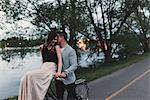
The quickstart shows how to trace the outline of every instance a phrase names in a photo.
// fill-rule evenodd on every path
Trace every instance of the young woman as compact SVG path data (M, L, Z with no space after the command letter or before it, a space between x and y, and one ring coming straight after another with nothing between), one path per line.
M61 51L59 45L57 43L57 38L58 38L56 33L54 32L49 32L49 34L46 43L42 46L41 51L42 56L43 60L43 63L40 68L32 71L27 72L23 78L21 79L18 100L43 100L46 93L48 89L50 83L54 75L56 76L54 77L60 76L62 68L62 62Z

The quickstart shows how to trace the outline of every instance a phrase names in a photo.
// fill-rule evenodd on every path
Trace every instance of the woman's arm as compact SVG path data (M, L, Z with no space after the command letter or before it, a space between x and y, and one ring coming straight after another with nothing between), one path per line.
M43 46L45 45L41 44L43 45L40 45L40 50L42 56ZM42 61L43 63L43 59L42 57Z
M62 66L62 57L61 50L59 45L57 45L55 46L58 59L58 68L57 73L61 74Z
M41 44L40 47L41 54L43 49L44 44Z

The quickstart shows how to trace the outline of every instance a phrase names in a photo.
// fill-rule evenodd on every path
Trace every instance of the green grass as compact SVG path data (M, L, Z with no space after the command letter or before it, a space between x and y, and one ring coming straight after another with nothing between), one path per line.
M126 58L126 59L115 62L108 64L96 64L96 67L94 68L82 68L78 70L77 71L77 78L84 78L88 81L91 81L101 77L112 73L123 68L127 67L132 64L141 60L145 58L150 57L149 55L150 55L149 53L145 53L145 54L138 56L134 56Z
M81 68L77 70L77 78L85 78L88 82L96 79L106 75L110 74L123 68L127 67L132 64L139 61L144 59L150 57L150 54L149 53L145 53L145 54L139 56L135 56L129 57L123 60L117 61L119 62L115 62L108 64L96 64L96 67L94 68ZM7 100L17 100L17 97L11 97Z

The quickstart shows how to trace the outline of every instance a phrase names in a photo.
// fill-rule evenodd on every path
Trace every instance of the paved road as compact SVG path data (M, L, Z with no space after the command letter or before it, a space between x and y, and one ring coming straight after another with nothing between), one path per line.
M90 88L90 96L91 100L150 100L150 58L147 58L143 60L133 64L128 67L121 70L110 75L108 75L99 79L93 81L88 84Z

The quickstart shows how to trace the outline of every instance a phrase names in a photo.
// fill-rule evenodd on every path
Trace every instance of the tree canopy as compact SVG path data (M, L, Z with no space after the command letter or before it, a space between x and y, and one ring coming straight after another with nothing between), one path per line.
M91 41L96 41L97 47L97 52L103 52L105 56L105 63L111 62L114 54L118 54L120 58L122 58L129 55L136 54L140 52L149 52L149 48L148 41L150 33L150 22L149 18L150 14L150 0L57 0L53 1L35 0L16 0L13 2L10 0L4 0L0 1L1 5L1 11L6 13L8 22L13 23L19 20L27 20L37 27L37 30L43 31L43 32L51 30L51 27L53 27L53 21L57 25L57 29L67 32L70 37L69 40L70 45L76 49L76 44L80 34Z

